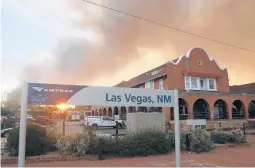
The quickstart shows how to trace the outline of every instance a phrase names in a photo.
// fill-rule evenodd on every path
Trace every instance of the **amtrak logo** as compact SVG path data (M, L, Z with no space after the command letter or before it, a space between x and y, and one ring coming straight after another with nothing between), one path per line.
M60 89L48 89L41 87L32 87L33 89L39 92L57 92L68 93L72 93L73 91L74 90Z
M43 90L45 88L36 87L32 87L34 90L39 91L39 92Z

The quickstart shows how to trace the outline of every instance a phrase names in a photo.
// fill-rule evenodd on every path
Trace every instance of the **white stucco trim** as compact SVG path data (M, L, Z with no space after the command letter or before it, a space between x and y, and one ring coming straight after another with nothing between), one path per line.
M200 49L204 51L208 57L209 61L214 61L219 68L221 70L225 70L226 68L220 66L216 60L208 55L207 53L208 52L203 49L204 48L198 47L194 47L190 49L189 50L186 54L179 57L179 58L176 62L170 61L168 62L171 63L174 65L178 65L181 61L183 58L184 57L189 58L190 56L190 52L191 54L192 50L196 49Z

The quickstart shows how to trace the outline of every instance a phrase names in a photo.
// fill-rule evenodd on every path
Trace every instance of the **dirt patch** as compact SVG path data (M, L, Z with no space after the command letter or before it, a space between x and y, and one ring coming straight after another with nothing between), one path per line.
M182 161L181 166L190 167L229 167L227 166L233 167L237 167L235 166L242 167L255 166L255 162L254 157L255 146L248 146L250 147L240 146L242 147L228 148L217 148L211 152L198 154L194 153L183 152L181 158ZM40 163L26 164L26 166L33 167L93 167L157 167L171 167L175 166L175 153L170 153L166 155L153 156L145 157L123 158L109 158L105 160L101 161L90 161L84 160L68 161L64 161L48 162ZM3 165L11 167L18 166L15 164L10 165Z

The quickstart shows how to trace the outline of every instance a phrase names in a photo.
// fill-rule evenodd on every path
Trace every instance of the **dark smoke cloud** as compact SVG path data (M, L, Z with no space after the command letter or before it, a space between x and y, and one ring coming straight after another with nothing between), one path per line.
M82 21L75 23L78 27L95 31L102 40L100 44L88 41L84 38L77 38L61 39L53 51L54 58L46 64L31 65L26 67L23 72L24 78L34 82L68 83L87 84L100 78L100 77L111 78L115 73L136 60L141 54L138 53L138 48L166 50L166 57L170 60L183 54L190 48L196 46L201 46L208 50L209 54L219 60L220 63L229 68L230 74L235 70L241 69L239 74L247 76L251 80L255 81L255 77L250 75L249 70L254 70L253 66L251 62L255 61L254 53L246 52L221 45L201 39L143 21L86 3L80 0L73 0L69 2L74 8L82 13ZM210 0L204 1L170 0L161 0L157 1L153 0L106 0L98 1L92 1L129 13L153 20L166 25L169 25L215 39L255 50L255 1L251 0ZM167 55L172 49L177 55ZM158 59L155 55L155 63ZM143 73L136 69L137 73ZM246 66L239 66L241 64Z

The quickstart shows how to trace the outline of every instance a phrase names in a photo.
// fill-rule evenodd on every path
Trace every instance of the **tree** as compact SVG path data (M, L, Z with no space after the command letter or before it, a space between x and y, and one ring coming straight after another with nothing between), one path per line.
M13 116L14 114L14 112L7 108L3 107L1 107L1 115L4 116Z
M5 97L1 100L3 100L1 106L5 107L6 109L10 109L12 111L19 110L20 108L21 92L21 87L18 87L14 89L10 92L5 93Z

